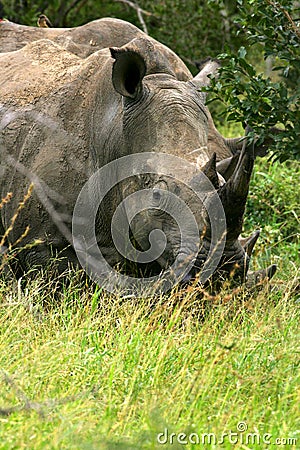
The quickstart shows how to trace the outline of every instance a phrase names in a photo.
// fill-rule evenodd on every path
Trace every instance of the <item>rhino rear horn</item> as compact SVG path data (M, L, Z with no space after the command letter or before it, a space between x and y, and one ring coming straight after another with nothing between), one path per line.
M230 178L234 171L236 167L239 158L240 152L238 152L233 156L225 159L218 162L216 168L217 168L217 172L221 174L226 181Z
M142 95L142 81L146 73L146 64L144 58L138 52L124 48L111 47L110 49L111 55L115 60L112 70L112 82L115 90L123 96L128 98L135 99L141 95Z
M239 241L242 246L249 257L251 257L254 247L257 241L260 234L260 230L257 230L251 234L248 238L240 238Z
M249 189L249 185L254 163L254 156L253 145L246 147L246 141L244 141L244 145L233 173L227 182L219 190L219 195L225 212L227 224L227 237L230 239L237 239L241 232L242 231L243 217Z
M220 188L219 187L219 179L216 166L216 153L214 152L212 156L207 162L201 170L207 177L216 189Z

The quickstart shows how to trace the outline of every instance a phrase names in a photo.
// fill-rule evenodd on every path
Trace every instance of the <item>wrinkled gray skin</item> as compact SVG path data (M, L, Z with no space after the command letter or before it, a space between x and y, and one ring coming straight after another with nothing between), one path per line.
M161 59L161 55L168 60L170 68L178 80L183 81L187 81L192 79L192 75L181 59L167 47L152 38L130 23L118 19L102 18L78 27L70 28L44 28L32 27L16 24L12 22L4 22L0 23L0 52L10 52L21 49L27 44L40 39L48 39L58 44L69 52L74 54L81 58L85 58L99 50L111 47L121 47L136 38L145 38L154 45L156 56L152 53L150 58L148 58L148 71L156 70L157 66L155 62L157 57ZM230 139L223 138L214 126L213 120L208 110L207 111L209 129L208 134L208 141L207 145L209 154L217 153L217 160L223 159L231 156L242 148L241 137ZM256 149L256 154L261 154L263 145Z
M205 95L199 90L210 80L206 77L217 69L215 62L208 62L202 71L193 79L181 60L170 50L138 31L141 35L120 47L120 23L130 36L134 26L114 19L103 19L92 23L97 25L98 39L102 20L106 31L110 26L111 49L106 48L96 51L92 40L93 51L78 55L65 49L64 32L70 46L70 29L59 32L54 40L45 39L31 42L16 51L10 46L7 53L0 54L1 72L0 78L1 162L1 196L13 191L13 199L1 209L2 231L7 228L31 180L35 185L34 192L20 213L9 236L12 243L18 240L28 224L31 228L22 241L23 246L39 238L44 244L22 250L18 258L18 275L37 265L46 266L52 254L62 256L58 269L63 272L69 262L77 264L77 259L70 242L70 224L75 203L82 186L96 170L113 160L132 153L149 152L161 152L183 157L194 163L196 180L201 168L217 190L226 214L228 229L226 244L218 277L233 271L240 280L245 280L251 251L257 236L243 241L239 240L254 157L253 152L244 145L241 154L233 157L228 143L216 132L205 104ZM193 203L191 193L166 177L160 177L158 167L151 167L151 160L148 164L158 175L147 179L137 177L113 190L101 207L96 222L98 244L111 266L124 262L111 241L110 226L115 208L125 196L146 186L177 193L195 212L203 241L196 266L201 267L207 255L210 239L210 228L201 206ZM158 227L163 230L167 238L167 250L159 262L162 268L166 267L179 251L179 238L178 231L168 216L156 216L148 212L139 216L131 225L133 236L142 248L146 250L149 231ZM182 253L186 258L191 244L188 238ZM187 183L192 182L187 170ZM80 40L84 35L80 26ZM154 202L160 200L155 193ZM216 159L222 161L216 166Z

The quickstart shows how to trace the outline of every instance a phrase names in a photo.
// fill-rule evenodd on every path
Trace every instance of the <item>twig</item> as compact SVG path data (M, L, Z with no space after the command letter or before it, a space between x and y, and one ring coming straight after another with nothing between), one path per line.
M26 193L25 193L22 201L20 201L17 209L10 221L10 225L9 225L1 239L0 243L0 247L4 246L5 241L6 239L13 229L15 222L19 215L21 210L24 208L25 204L31 196L33 188L33 183L31 183ZM27 227L25 231L26 235L23 234L24 238L28 233L29 229L27 230Z
M16 397L23 404L14 406L0 408L0 416L8 416L15 412L20 411L35 411L42 416L45 416L45 408L51 408L81 399L85 397L91 393L88 391L84 392L77 396L69 396L62 399L50 399L43 402L39 402L31 401L21 389L17 385L13 379L6 371L2 370L3 375L5 383L10 386Z
M80 10L88 1L89 0L84 0L82 3L77 5L77 7L74 12L75 17L77 16Z
M154 16L154 14L139 7L139 5L137 3L129 1L130 0L114 0L117 1L127 4L136 10L138 10L138 9L144 14L148 16Z
M82 0L74 0L71 4L66 10L64 16L66 17L71 10L80 3L81 3Z
M148 30L144 20L140 9L137 9L137 15L139 19L142 26L143 30L146 34L148 34Z
M137 15L140 22L142 26L143 30L146 34L149 34L148 31L147 27L143 18L142 14L149 16L153 16L153 14L148 11L141 9L137 3L127 0L115 0L116 2L120 2L126 4L137 11Z
M67 16L70 12L73 9L77 6L81 7L80 2L81 4L82 0L73 0L73 2L68 6L67 7L66 2L61 2L59 9L58 9L55 21L54 21L56 25L65 26L66 26L66 18ZM83 4L87 2L85 1L83 1Z
M296 24L292 18L289 13L283 6L279 4L275 4L272 0L266 0L266 1L269 5L274 7L275 9L277 8L281 10L288 20L289 24L290 22L291 27L299 39L300 37L300 31Z
M38 176L28 170L23 164L16 160L11 156L2 152L5 160L7 164L11 166L16 168L19 172L27 177L31 182L34 186L36 194L46 210L59 230L69 242L72 246L73 242L72 235L68 227L64 223L64 217L56 211L54 206L49 197L44 186L44 183L40 180Z
M72 4L67 8L64 14L63 20L63 24L65 27L66 23L66 18L72 9L74 9L77 5L76 14L80 9L87 1L88 0L74 0Z

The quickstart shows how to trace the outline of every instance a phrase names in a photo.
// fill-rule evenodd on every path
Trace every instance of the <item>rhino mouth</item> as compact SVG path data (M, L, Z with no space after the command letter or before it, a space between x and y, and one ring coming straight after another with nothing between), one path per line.
M224 254L221 259L220 263L212 275L207 282L215 284L221 281L230 280L234 282L242 283L246 281L249 264L250 259L246 253L241 250L240 255L234 254L231 256ZM185 282L197 280L199 278L199 274L203 269L207 260L204 253L198 255L197 259L191 271L185 276L184 281Z
M273 264L264 269L253 271L249 271L251 255L247 248L241 247L239 253L228 252L223 255L217 268L209 279L205 283L201 283L199 275L202 272L207 260L207 253L203 252L199 253L195 262L191 270L184 276L180 282L182 286L197 282L205 288L210 286L217 290L220 289L224 282L228 282L232 285L240 285L244 284L249 288L259 285L264 281L268 281L273 277L277 269L277 265ZM257 235L258 232L254 232L246 241L253 240L253 235Z

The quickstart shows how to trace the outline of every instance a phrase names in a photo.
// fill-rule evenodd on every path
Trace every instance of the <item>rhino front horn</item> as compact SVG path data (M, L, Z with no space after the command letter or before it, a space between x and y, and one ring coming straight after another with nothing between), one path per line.
M225 212L227 224L227 239L237 239L241 232L242 231L243 217L249 189L249 185L254 163L254 155L253 146L251 145L247 147L246 141L244 141L243 147L236 166L230 178L219 190L219 195Z

